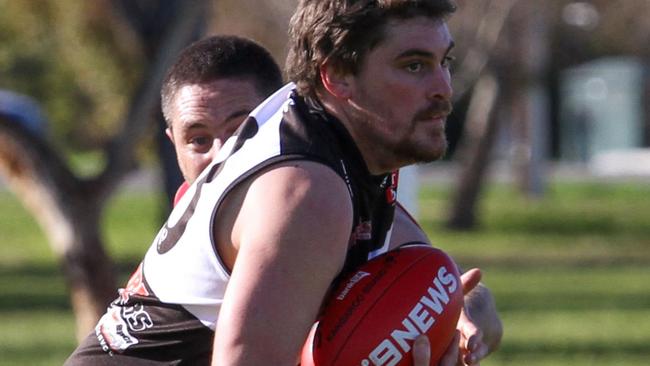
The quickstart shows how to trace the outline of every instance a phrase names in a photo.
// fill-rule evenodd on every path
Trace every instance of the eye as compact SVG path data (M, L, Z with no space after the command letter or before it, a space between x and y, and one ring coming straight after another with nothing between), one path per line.
M449 55L444 57L442 63L440 64L444 67L450 68L452 65L452 63L457 59L453 56L451 56Z
M411 73L418 73L422 71L424 67L424 64L421 62L412 62L408 64L405 67L406 70Z
M212 145L213 141L212 137L207 135L205 136L196 136L189 139L189 144L193 147L191 148L199 152L205 152L209 151Z

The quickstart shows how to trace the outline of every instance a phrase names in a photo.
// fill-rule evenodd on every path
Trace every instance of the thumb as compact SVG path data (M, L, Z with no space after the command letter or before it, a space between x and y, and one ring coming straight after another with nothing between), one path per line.
M431 350L429 341L427 335L420 335L414 342L413 350L413 354L414 366L428 366L430 363L430 356Z
M468 293L477 286L481 279L482 275L480 269L474 268L469 270L464 273L460 277L463 289L463 295Z

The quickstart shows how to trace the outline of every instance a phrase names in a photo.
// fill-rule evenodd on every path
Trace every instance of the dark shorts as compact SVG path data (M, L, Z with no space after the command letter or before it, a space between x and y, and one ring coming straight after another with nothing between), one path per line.
M192 352L190 347L184 347L180 344L171 344L166 347L157 346L153 347L149 347L145 346L122 353L110 352L105 351L100 344L98 339L94 332L87 336L83 341L65 362L63 366L116 366L120 365L127 366L134 366L191 365L193 366L210 365L211 355L209 352Z

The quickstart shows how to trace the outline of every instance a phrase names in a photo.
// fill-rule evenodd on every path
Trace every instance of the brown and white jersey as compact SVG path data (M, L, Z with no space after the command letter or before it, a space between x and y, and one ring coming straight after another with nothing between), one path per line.
M320 163L334 170L348 186L354 212L347 266L352 266L386 250L393 219L397 174L374 176L369 173L364 161L354 142L342 124L326 112L316 101L296 96L290 83L270 97L253 111L234 136L227 141L217 157L202 173L178 202L150 247L137 271L97 325L94 338L87 341L116 357L127 356L134 359L165 359L166 364L195 364L208 363L214 332L230 273L218 255L212 235L215 214L224 198L237 184L271 165L292 160L306 160Z

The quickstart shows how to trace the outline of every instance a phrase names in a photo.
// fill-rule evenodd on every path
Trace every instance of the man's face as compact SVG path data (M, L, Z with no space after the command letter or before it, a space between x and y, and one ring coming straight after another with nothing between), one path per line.
M360 145L372 146L373 155L379 156L376 167L389 170L412 163L433 161L443 156L447 147L445 132L446 117L450 113L452 90L450 82L449 55L453 42L445 23L422 17L390 22L386 28L385 39L366 56L357 75L347 77L353 87L349 102L349 116L355 121L356 137L365 140Z
M230 137L253 109L265 99L258 93L253 82L245 79L229 78L202 84L194 84L182 86L178 91L173 102L172 112L170 117L171 125L166 132L174 145L180 169L185 179L192 183L216 155L225 141Z

